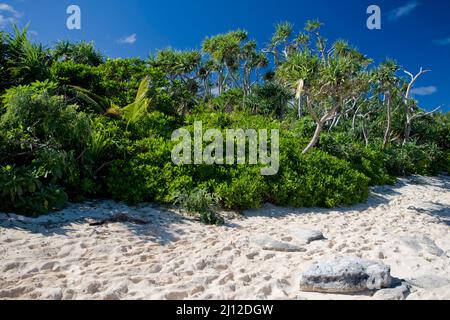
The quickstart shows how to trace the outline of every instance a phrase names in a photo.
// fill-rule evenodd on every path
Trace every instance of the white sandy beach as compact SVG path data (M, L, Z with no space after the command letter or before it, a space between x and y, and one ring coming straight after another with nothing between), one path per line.
M250 299L376 299L370 295L342 295L302 292L299 285L302 272L314 262L335 257L353 256L380 261L390 266L392 276L406 281L412 286L407 299L450 299L450 177L430 178L415 177L401 180L395 187L375 187L367 203L348 208L332 209L288 209L268 205L258 210L244 212L242 217L230 216L225 227L205 226L161 207L150 204L132 207L110 201L98 201L72 205L58 213L36 219L23 218L10 214L0 214L0 299ZM252 239L262 235L286 243L301 246L300 252L281 252L264 250ZM111 223L99 226L90 226L91 222L122 214L149 221L146 225L127 223ZM326 238L307 244L298 242L292 234L297 228L321 231Z

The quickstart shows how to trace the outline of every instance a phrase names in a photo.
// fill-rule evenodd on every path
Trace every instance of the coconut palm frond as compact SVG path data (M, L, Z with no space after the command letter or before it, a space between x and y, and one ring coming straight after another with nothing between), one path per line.
M105 113L111 106L111 102L107 99L100 96L88 90L81 87L75 86L69 86L69 88L75 91L78 97L85 101L87 103L94 107L95 110L99 113Z

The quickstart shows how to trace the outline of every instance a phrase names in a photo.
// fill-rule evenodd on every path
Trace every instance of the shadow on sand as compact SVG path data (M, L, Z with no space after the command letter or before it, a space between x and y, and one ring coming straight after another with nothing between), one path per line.
M45 236L50 236L57 235L70 237L72 233L76 232L82 226L92 229L92 234L99 234L108 229L114 222L109 222L110 220L114 221L117 217L127 216L131 218L131 222L115 222L118 224L125 226L135 235L146 241L154 242L163 245L176 241L184 234L181 228L177 228L172 225L192 222L191 220L163 207L152 204L142 204L134 207L108 200L103 201L102 200L86 202L81 204L71 204L65 209L59 212L37 218L31 218L19 216L14 214L0 213L0 228L16 229ZM133 223L134 219L144 222L145 223ZM106 223L98 223L102 221Z
M253 217L255 216L273 218L282 217L290 215L296 215L316 213L325 214L329 214L339 212L343 213L359 211L364 211L370 209L374 209L380 206L389 204L392 197L400 195L400 193L396 190L406 185L408 181L399 180L395 186L378 186L372 188L369 198L366 202L350 206L337 207L328 209L322 208L294 208L280 207L270 204L266 204L263 209L249 210L242 213L246 217Z
M91 223L113 218L122 215L145 221L144 225L128 222L119 222L124 225L135 235L146 241L150 241L164 245L178 240L183 234L183 230L175 225L190 223L200 223L180 215L176 211L157 205L148 203L135 206L130 206L109 200L96 200L79 204L71 204L65 209L57 213L33 219L10 214L0 213L0 228L20 229L32 233L48 236L58 235L67 236L79 229L81 225L86 225L92 229L93 234L102 232L108 224L97 226L90 226ZM352 206L329 209L317 208L287 208L279 207L269 204L260 209L244 211L240 219L244 219L256 216L261 217L276 218L291 215L312 214L316 213L329 214L338 212L345 213L372 209L389 204L393 197L400 196L399 189L409 184L428 185L450 191L450 178L446 176L439 178L432 178L415 176L407 179L399 179L395 186L381 186L373 187L368 201ZM450 226L450 208L444 203L435 202L433 203L426 203L420 208L411 207L407 209L427 213L436 217L443 223ZM231 220L224 226L230 228L241 228Z

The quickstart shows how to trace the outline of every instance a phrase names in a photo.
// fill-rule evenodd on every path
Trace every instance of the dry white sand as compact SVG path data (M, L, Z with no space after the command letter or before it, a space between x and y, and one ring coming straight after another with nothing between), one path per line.
M331 210L317 209L287 209L267 205L263 209L245 212L243 217L230 219L225 227L205 226L157 206L145 205L130 207L110 201L99 201L72 205L59 213L37 219L28 219L0 213L0 299L252 299L371 299L365 295L335 295L300 292L299 285L301 272L314 262L333 257L352 256L379 260L391 266L393 276L403 279L422 279L413 289L409 299L450 299L450 266L450 177L430 178L414 177L400 181L395 187L375 187L368 203L352 207ZM321 230L327 239L303 245L306 251L288 253L264 251L250 240L254 235L265 234L281 241L295 243L289 235L295 227ZM95 227L88 225L94 219L103 219L121 213L149 220L149 225L137 225L130 223L113 223Z

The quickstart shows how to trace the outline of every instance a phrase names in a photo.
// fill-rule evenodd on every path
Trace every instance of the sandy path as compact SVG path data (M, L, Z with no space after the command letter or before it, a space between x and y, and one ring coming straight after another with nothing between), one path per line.
M226 227L205 226L154 206L129 207L109 201L101 201L72 205L58 214L33 220L0 213L0 299L18 298L37 299L266 299L370 299L370 296L327 295L301 292L299 286L301 272L315 261L338 256L354 256L380 260L391 266L393 276L403 279L427 279L431 276L438 279L438 284L419 284L412 289L411 299L450 299L450 177L428 178L416 177L401 181L394 187L376 187L368 203L336 210L312 209L289 209L267 206L259 210L245 212L245 217L232 219ZM304 245L305 252L282 253L262 250L251 240L254 235L264 234L285 242L295 242L289 234L295 227L321 230L327 239ZM87 218L103 219L121 212L149 220L150 224L141 226L128 223L116 223L95 227L90 226Z

